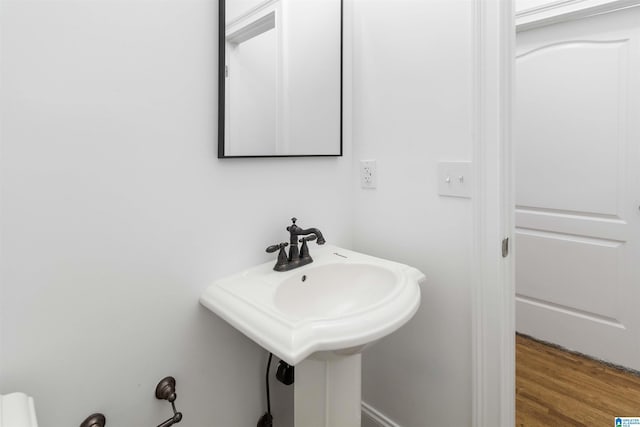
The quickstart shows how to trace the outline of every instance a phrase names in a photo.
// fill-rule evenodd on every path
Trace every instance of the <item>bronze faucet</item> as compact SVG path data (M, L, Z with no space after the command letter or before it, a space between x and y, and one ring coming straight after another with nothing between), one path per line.
M297 218L292 219L292 224L285 229L290 232L290 238L289 243L285 242L270 246L265 251L271 253L279 250L278 258L273 270L278 271L288 271L293 269L314 262L310 255L307 243L314 240L320 245L324 244L325 240L321 232L316 228L303 229L296 225ZM287 256L285 247L289 245L289 253ZM311 236L298 240L298 236L307 236ZM299 250L298 243L302 243Z

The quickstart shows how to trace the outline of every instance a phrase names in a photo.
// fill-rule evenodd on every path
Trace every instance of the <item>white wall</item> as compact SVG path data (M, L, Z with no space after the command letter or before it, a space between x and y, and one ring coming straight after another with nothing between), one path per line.
M362 190L354 178L355 196L354 249L412 264L427 274L428 282L423 288L421 308L412 321L365 352L363 359L363 400L402 426L471 426L471 383L470 258L472 235L471 201L465 199L443 198L437 195L436 169L438 160L471 160L472 50L471 1L362 0L355 2L354 46L353 151L354 169L360 159L378 159L378 189Z
M120 1L108 0L3 0L0 27L2 32L0 182L1 292L0 393L24 389L35 396L41 426L77 426L91 411L103 411L112 426L154 426L169 415L168 403L155 400L153 393L157 381L169 373L178 379L178 407L184 414L183 426L253 426L264 410L264 352L198 303L198 296L214 279L273 257L264 253L265 245L285 240L288 219L296 214L301 225L320 227L330 242L349 246L351 205L348 185L352 164L347 145L345 158L216 160L217 2L213 0Z

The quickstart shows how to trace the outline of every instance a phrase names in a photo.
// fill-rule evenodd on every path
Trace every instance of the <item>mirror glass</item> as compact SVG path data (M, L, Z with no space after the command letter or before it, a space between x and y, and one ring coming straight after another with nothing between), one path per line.
M342 156L342 98L342 0L220 0L219 117L218 157L334 156Z

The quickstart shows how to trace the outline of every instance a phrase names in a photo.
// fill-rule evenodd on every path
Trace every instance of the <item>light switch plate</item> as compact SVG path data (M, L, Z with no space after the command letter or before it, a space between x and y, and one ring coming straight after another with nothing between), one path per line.
M439 195L443 196L467 198L471 198L472 170L471 162L464 161L458 162L439 162L438 167L438 187Z

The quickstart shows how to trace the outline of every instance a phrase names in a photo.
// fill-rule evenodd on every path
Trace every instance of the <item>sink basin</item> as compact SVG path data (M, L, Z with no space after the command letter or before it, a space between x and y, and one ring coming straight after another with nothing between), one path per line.
M367 309L384 300L395 288L396 276L389 270L372 264L355 264L337 263L323 265L309 268L283 281L274 295L274 304L277 309L293 318L304 319L329 319L357 313Z
M202 304L260 345L291 365L295 365L317 352L355 352L398 329L414 315L420 304L420 285L426 278L421 272L409 266L326 244L312 248L313 263L287 272L273 271L275 260L216 281L206 289L200 299Z

